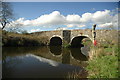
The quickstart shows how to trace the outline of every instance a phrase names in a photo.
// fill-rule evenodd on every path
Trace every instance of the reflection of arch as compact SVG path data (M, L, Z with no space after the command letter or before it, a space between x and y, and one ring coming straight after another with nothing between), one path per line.
M50 52L56 56L59 55L61 55L62 51L62 46L50 46L49 49L50 47Z
M71 54L73 58L79 60L80 61L84 61L88 60L87 56L83 55L80 49L81 48L71 48Z
M55 46L62 45L62 41L61 37L55 36L53 36L50 40L50 46Z
M79 36L72 38L71 43L71 47L83 47L85 46L81 43L84 38L89 38L86 36Z
M70 64L70 58L71 58L70 54L70 50L66 48L63 48L62 59L62 63L65 64Z

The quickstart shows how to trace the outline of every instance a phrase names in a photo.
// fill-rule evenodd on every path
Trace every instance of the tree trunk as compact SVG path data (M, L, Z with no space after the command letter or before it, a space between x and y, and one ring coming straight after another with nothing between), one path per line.
M2 30L5 28L6 24L6 22L2 23Z

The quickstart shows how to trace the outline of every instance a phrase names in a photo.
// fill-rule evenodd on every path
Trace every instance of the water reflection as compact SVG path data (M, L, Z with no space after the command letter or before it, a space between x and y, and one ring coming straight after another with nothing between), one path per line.
M79 71L84 69L82 67L86 66L84 62L85 60L86 62L87 58L84 54L83 55L80 48L73 48L69 49L60 47L62 46L58 46L56 47L52 46L50 47L46 46L44 47L3 47L3 77L14 77L21 78L19 77L27 78L31 78L29 77L36 78L47 78L56 77L58 78L67 76L68 71L69 72L73 72L75 70ZM70 64L72 65L69 65Z
M34 57L34 58L39 60L40 62L47 63L52 66L56 66L60 65L56 62L42 57L31 54L28 54L25 56L30 57Z
M71 49L71 54L74 59L75 57L75 59L80 61L84 61L88 60L87 56L86 56L83 54L82 53L80 48L75 48Z
M62 63L65 64L70 64L70 60L71 56L70 51L69 49L63 48L62 57Z
M77 60L82 61L87 61L88 60L87 55L88 55L88 51L87 50L85 51L83 50L87 47L77 48L73 48L67 49L69 48L63 48L60 46L50 46L49 49L50 47L50 52L55 56L56 56L58 55L62 57L62 63L70 64L70 59L71 57ZM82 48L82 52L81 50ZM83 55L83 53L84 53L84 54Z
M58 54L59 56L62 52L62 46L49 46L50 50L51 53L57 56Z
M55 78L63 77L68 73L66 72L71 72L75 69L79 70L78 71L82 69L79 67L67 65L64 65L51 60L46 59L39 56L31 55L29 54L25 56L21 56L17 57L19 56L13 58L9 57L9 60L4 63L3 64L3 78L6 77L4 78L10 77L8 78L12 77L17 78L23 77L21 78L52 78L56 77ZM67 68L69 69L66 69Z

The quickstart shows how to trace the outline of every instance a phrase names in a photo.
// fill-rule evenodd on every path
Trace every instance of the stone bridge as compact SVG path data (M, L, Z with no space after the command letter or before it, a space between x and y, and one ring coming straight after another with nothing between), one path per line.
M94 40L93 35L93 30L91 29L80 29L76 30L60 30L48 31L36 32L31 34L33 35L40 36L44 36L48 38L48 40L47 44L50 45L59 45L66 44L70 44L74 46L77 46L81 44L81 42L84 38L88 38L92 41ZM97 42L107 42L109 39L109 42L113 42L113 43L117 41L118 39L118 31L116 30L95 30L96 34L96 38Z
M88 29L84 30L62 30L48 31L38 32L34 33L35 35L40 36L44 36L48 37L48 42L49 40L48 45L59 45L66 44L70 44L74 46L80 45L80 42L83 40L81 39L88 38L92 41L93 39L92 34L92 30Z

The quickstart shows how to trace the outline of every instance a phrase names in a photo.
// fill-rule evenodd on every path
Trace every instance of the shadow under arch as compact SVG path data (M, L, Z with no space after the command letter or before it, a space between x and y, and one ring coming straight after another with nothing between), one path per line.
M85 38L89 38L86 36L78 36L74 37L71 41L71 47L79 48L77 47L81 48L79 47L84 47L83 43L82 45L82 40Z
M56 37L52 37L50 40L50 44L48 45L53 46L61 46L62 44L62 39L60 37L54 36Z

